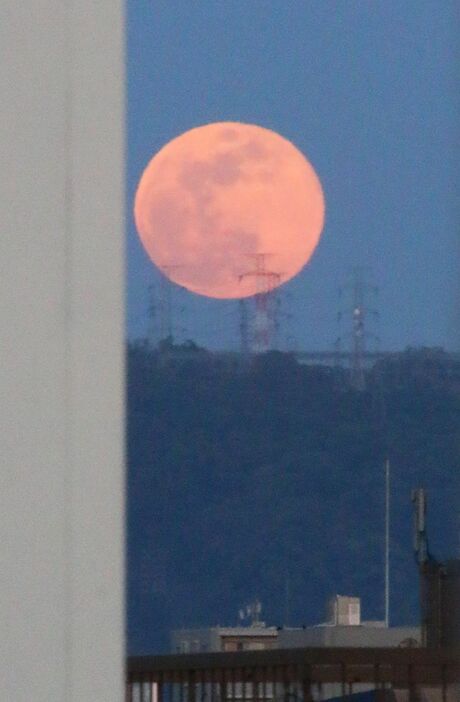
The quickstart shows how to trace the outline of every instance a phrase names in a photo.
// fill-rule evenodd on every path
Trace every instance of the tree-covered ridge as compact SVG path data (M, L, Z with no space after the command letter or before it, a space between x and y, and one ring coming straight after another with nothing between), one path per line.
M351 390L341 369L300 366L290 354L270 353L242 366L189 345L158 354L142 343L128 347L128 620L130 652L137 653L166 648L169 629L184 626L236 623L237 609L256 595L263 601L265 618L271 623L297 625L322 621L326 597L334 593L361 595L365 617L374 619L383 617L383 461L388 452L392 463L392 622L412 622L417 619L418 593L417 573L412 554L411 488L422 484L428 489L430 504L429 527L435 553L453 555L458 537L457 480L460 458L460 399L451 361L441 353L435 369L426 365L426 352L408 352L399 359L385 361L370 374L366 393ZM436 372L439 365L449 364L449 372Z

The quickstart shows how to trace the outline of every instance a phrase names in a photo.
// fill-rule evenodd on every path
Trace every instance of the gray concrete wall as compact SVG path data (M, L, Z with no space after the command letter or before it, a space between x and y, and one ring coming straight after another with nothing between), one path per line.
M0 90L2 97L0 179L1 224L0 247L1 341L0 345L1 451L0 699L17 702L104 702L122 700L123 620L123 244L124 98L123 13L121 0L2 0L0 7Z
M194 629L185 629L173 630L171 633L171 653L184 653L208 651L216 651L220 650L220 642L219 629L211 627L210 628Z
M397 646L402 642L410 638L420 642L420 630L416 627L390 627L352 626L320 626L303 629L283 629L278 632L278 648L288 648L324 646L376 647Z

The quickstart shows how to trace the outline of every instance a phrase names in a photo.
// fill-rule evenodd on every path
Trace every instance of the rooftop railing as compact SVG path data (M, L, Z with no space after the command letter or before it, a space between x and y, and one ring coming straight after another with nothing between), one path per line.
M373 689L375 700L380 702L422 702L426 693L433 702L460 702L460 650L431 650L420 648L304 648L296 649L186 654L133 657L128 660L126 702L314 702L333 698L347 700L355 693Z

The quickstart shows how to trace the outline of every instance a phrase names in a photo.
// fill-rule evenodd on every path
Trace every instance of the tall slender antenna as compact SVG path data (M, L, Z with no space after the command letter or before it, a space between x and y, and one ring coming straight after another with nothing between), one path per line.
M388 457L385 462L385 576L384 597L385 619L385 626L389 628L390 614L390 462Z
M290 624L291 596L290 579L289 571L288 573L287 571L285 581L285 601L284 624L287 628Z

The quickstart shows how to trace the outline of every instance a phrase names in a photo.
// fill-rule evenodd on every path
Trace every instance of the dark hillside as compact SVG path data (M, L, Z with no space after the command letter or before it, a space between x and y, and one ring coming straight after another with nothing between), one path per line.
M238 608L256 595L263 601L265 618L271 623L284 624L286 608L286 580L290 591L290 625L321 621L326 597L334 593L360 595L366 618L382 618L383 476L384 443L388 444L392 465L393 489L392 516L392 610L394 623L417 620L417 575L412 553L410 488L421 484L428 489L430 502L429 527L435 553L452 554L457 545L457 478L460 466L460 398L447 381L441 383L406 370L403 376L387 371L372 376L366 393L350 391L341 373L327 368L301 366L289 355L274 353L261 357L245 372L190 346L175 361L164 356L162 361L144 345L132 345L128 351L128 628L130 653L164 650L171 627L235 623Z

